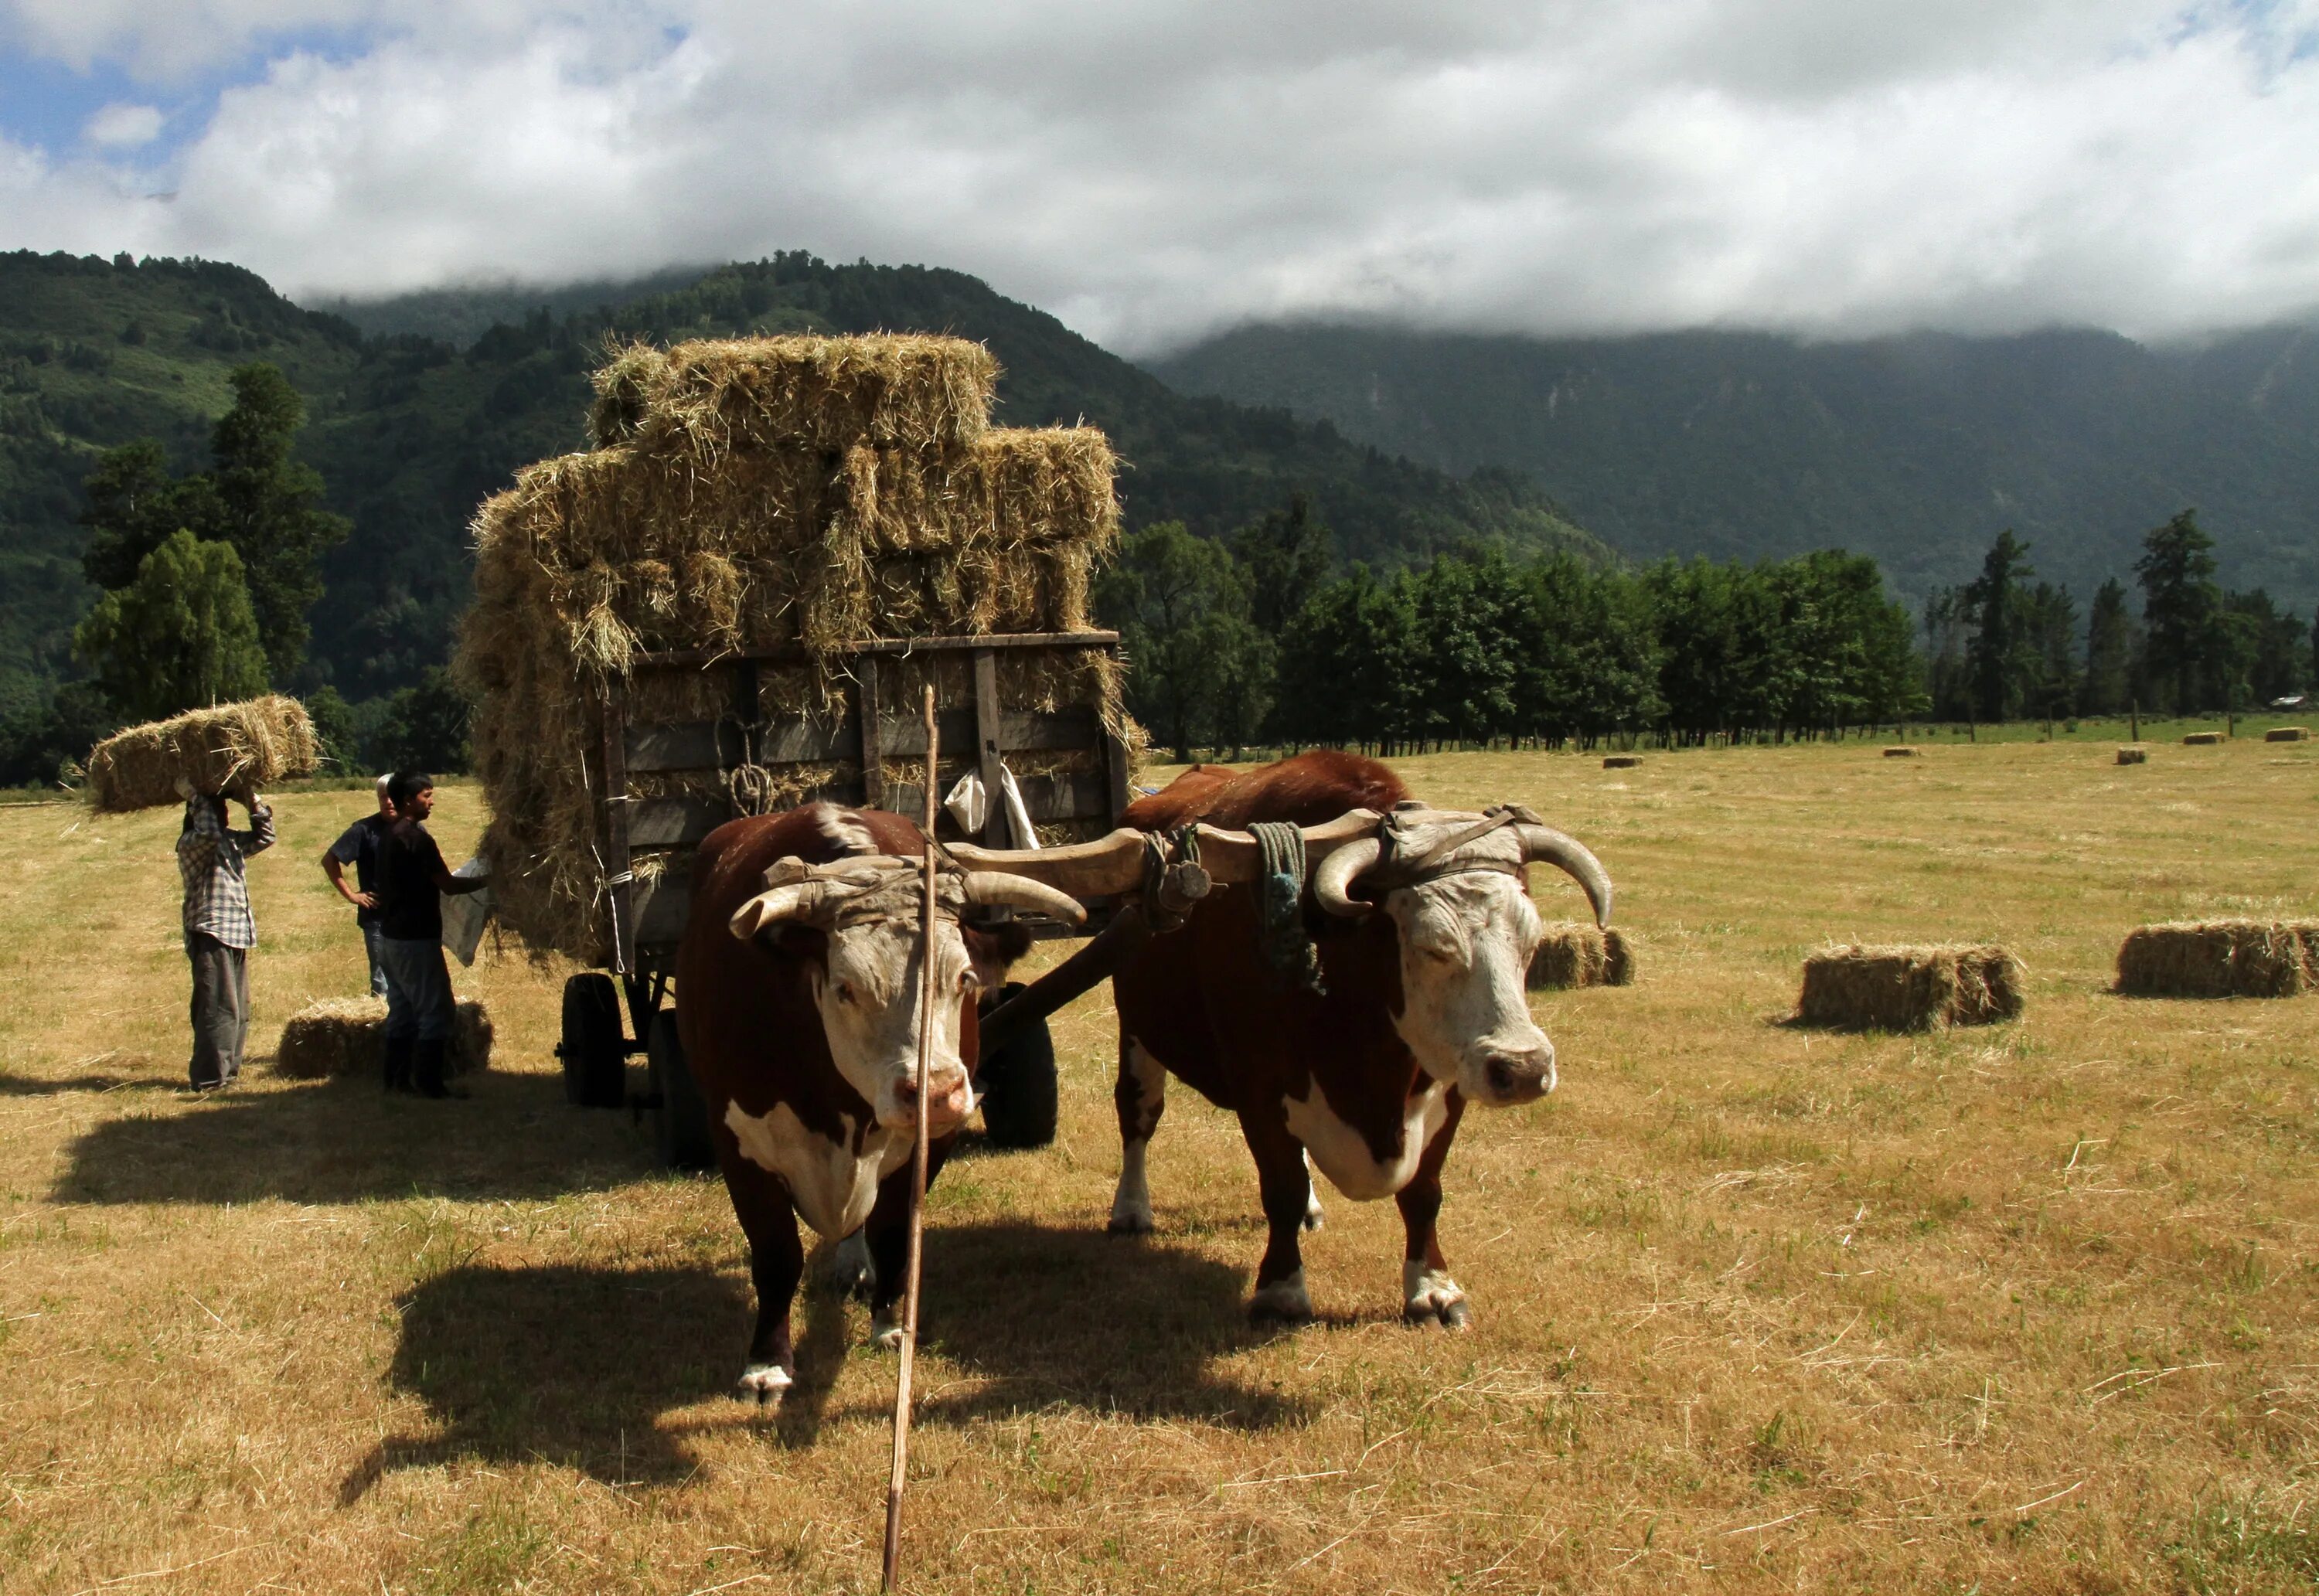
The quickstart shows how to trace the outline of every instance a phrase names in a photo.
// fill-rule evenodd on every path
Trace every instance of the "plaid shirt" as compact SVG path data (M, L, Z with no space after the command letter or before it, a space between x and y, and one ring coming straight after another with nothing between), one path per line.
M252 830L230 831L219 817L220 806L204 797L197 797L187 803L185 825L176 846L185 888L183 919L185 933L206 933L226 946L246 950L256 945L256 932L246 885L244 858L269 847L276 839L270 810L263 807L251 811Z

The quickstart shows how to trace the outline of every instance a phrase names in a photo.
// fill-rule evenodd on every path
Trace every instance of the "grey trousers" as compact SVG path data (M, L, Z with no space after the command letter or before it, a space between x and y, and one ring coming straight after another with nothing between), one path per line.
M192 973L191 1020L194 1043L189 1069L191 1084L199 1090L233 1082L239 1074L248 1030L249 1013L246 950L229 947L207 933L188 933L185 941Z
M386 975L388 1012L383 1036L391 1041L416 1038L420 1041L444 1041L451 1038L456 1022L455 999L439 940L402 940L382 938L379 944L381 964Z

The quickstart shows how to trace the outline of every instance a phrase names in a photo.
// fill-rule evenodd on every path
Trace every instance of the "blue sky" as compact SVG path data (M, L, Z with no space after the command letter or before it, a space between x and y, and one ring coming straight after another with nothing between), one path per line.
M455 282L594 278L784 248L960 266L1125 350L1148 352L1246 319L1350 315L1475 330L1612 331L1710 324L1835 336L1926 327L1977 332L2071 322L2164 338L2314 313L2319 296L2319 0L1916 0L1903 7L1841 0L0 0L0 247L200 255L247 264L293 293L383 293Z

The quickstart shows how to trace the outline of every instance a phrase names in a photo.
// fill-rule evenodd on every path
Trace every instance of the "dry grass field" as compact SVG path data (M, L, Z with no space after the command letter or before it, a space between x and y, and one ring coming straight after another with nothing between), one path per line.
M2319 1578L2309 1472L2319 1447L2319 1003L2131 1001L2106 992L2120 937L2144 920L2313 912L2319 748L2243 742L2113 766L2108 744L1940 744L1905 762L1864 744L1660 755L1616 773L1580 757L1459 754L1407 762L1416 789L1440 803L1525 800L1594 845L1620 883L1620 924L1642 937L1641 984L1536 997L1562 1059L1560 1093L1532 1109L1469 1114L1448 1177L1443 1241L1479 1320L1466 1336L1401 1327L1394 1210L1336 1199L1306 1258L1321 1325L1254 1333L1241 1308L1261 1240L1251 1169L1231 1122L1178 1089L1151 1157L1159 1234L1137 1242L1102 1234L1117 1158L1104 995L1062 1015L1063 1135L1050 1151L961 1158L934 1195L907 1582L916 1591L1471 1591L1618 1588L2290 1591ZM0 1591L859 1591L874 1587L893 1364L862 1350L863 1310L820 1297L802 1308L803 1386L776 1420L730 1402L750 1309L743 1247L717 1183L656 1175L625 1116L566 1108L551 1058L557 980L513 958L457 975L499 1023L496 1064L468 1103L390 1102L365 1083L254 1081L213 1101L185 1096L172 813L104 819L56 807L0 812ZM1913 1039L1786 1027L1805 951L1827 941L2000 941L2027 962L2030 1007L2019 1023ZM283 845L256 864L257 1053L302 1002L358 984L359 944L313 861L363 795L314 792L283 801ZM474 790L449 790L437 825L455 859L479 827Z

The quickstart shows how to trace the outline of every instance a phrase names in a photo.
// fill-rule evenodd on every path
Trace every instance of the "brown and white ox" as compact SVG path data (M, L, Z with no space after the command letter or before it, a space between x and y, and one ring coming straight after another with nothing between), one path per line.
M1122 1050L1115 1096L1124 1154L1109 1228L1132 1234L1153 1226L1144 1155L1160 1118L1169 1073L1237 1115L1256 1163L1269 1234L1250 1309L1256 1318L1302 1321L1313 1314L1299 1250L1299 1228L1318 1224L1310 1167L1356 1201L1394 1196L1405 1222L1403 1311L1410 1321L1462 1327L1471 1321L1465 1293L1450 1276L1436 1235L1442 1168L1466 1105L1524 1105L1556 1087L1555 1049L1528 1012L1525 976L1542 926L1525 889L1524 865L1549 861L1575 877L1606 924L1612 886L1591 852L1522 812L1448 813L1412 806L1399 777L1376 761L1324 750L1237 775L1200 766L1128 808L1126 824L1144 832L1168 832L1195 820L1237 831L1264 820L1315 826L1358 807L1385 814L1388 842L1363 840L1329 853L1313 871L1305 920L1316 941L1325 991L1316 994L1278 974L1259 946L1255 890L1227 890L1202 903L1181 931L1152 937L1113 976Z
M816 805L781 814L734 820L709 834L696 855L690 918L677 957L679 1023L687 1059L708 1111L718 1162L750 1249L759 1313L737 1394L764 1403L777 1399L796 1378L790 1310L805 1264L798 1219L833 1241L863 1229L874 1268L873 1332L882 1346L899 1344L894 1305L901 1289L916 1115L922 969L923 832L899 816ZM932 967L935 1006L926 1086L931 1179L974 1105L977 993L1029 946L1019 924L992 933L960 926L958 912L970 904L1008 905L1078 919L1078 906L1055 890L1002 874L952 872L943 878Z

